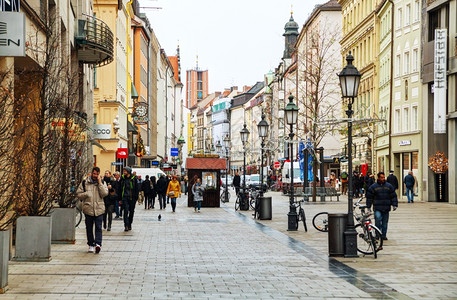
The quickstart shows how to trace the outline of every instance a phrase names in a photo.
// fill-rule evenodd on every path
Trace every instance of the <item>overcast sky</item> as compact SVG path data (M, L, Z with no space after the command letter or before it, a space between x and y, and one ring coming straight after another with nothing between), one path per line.
M263 75L279 65L284 49L284 26L289 20L292 5L294 19L301 28L316 5L324 3L329 0L140 0L141 7L162 7L158 10L141 9L148 17L161 46L170 57L176 55L176 49L179 42L181 52L181 79L185 84L187 70L196 67L196 58L198 54L198 67L209 70L209 92L221 91L234 85L240 86L253 84L258 81L263 81Z

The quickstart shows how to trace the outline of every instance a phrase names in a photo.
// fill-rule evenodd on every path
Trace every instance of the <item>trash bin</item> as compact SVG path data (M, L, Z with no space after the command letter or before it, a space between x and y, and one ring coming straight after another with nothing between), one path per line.
M344 232L346 228L348 215L343 213L332 214L328 213L328 242L329 256L344 256L345 251L344 238Z
M262 220L271 220L272 218L272 197L262 197L261 199L260 197L260 202L259 219Z

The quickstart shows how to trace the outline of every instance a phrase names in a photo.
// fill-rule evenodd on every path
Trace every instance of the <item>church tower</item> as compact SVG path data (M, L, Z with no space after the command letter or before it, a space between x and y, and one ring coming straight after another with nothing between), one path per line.
M289 20L290 21L286 23L284 30L285 28L285 32L283 35L285 38L285 48L283 56L283 59L291 58L292 54L294 50L294 46L297 41L297 38L299 34L298 30L299 28L298 24L294 21L293 14L293 12L291 12L291 16Z

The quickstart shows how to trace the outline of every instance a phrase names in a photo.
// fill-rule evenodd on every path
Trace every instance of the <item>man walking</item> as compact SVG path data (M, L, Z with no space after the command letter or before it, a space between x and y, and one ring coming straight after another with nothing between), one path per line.
M123 170L123 174L120 181L120 193L121 193L120 197L122 202L125 231L131 230L132 228L133 219L136 202L138 199L139 193L138 182L135 176L131 174L132 170L130 167L125 167Z
M390 176L388 176L386 181L391 184L394 188L396 191L398 188L398 180L396 176L394 175L394 171L392 170L390 170L389 175Z
M368 190L366 196L366 203L369 210L373 204L375 215L375 225L381 230L382 234L382 239L387 241L387 233L389 214L392 205L394 212L398 206L398 200L395 192L395 188L391 184L386 182L385 178L385 174L383 172L379 172L378 175L377 182L372 185Z
M98 167L94 167L91 174L85 179L82 182L79 186L77 192L77 196L82 202L83 213L85 214L85 218L87 241L89 248L88 252L97 254L101 251L102 241L102 227L103 215L105 211L104 197L108 195L108 187L102 180L100 174L100 170ZM95 239L94 236L94 224L95 226Z
M407 176L405 176L404 181L406 188L406 193L408 201L408 203L414 203L414 193L415 179L412 171L409 171Z
M165 209L166 207L166 192L168 185L168 184L167 180L164 175L161 175L156 185L157 193L160 206L160 209Z
M237 171L233 179L233 183L232 183L235 188L236 194L237 196L239 193L239 192L241 184L241 178L238 172Z

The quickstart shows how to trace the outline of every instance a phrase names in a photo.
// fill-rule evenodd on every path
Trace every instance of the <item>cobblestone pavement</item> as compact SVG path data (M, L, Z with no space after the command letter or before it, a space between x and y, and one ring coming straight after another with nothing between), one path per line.
M321 299L329 298L360 299L444 299L457 298L457 206L444 203L402 203L397 211L391 214L388 235L389 239L376 260L371 256L348 259L344 258L329 258L327 254L327 234L316 231L311 224L312 216L319 211L340 212L347 210L347 200L343 198L340 202L318 202L305 205L308 221L308 233L301 226L297 232L287 232L288 199L277 193L269 193L273 198L273 219L269 221L254 221L251 212L234 212L234 199L218 208L202 208L201 214L186 206L187 199L178 199L177 213L172 213L169 205L166 210L146 210L137 205L132 231L123 232L123 221L113 221L112 232L104 231L103 246L100 254L87 253L84 225L77 230L76 245L52 245L52 261L43 263L9 262L9 290L1 299L109 299L113 298L144 299ZM163 220L158 221L159 212Z

